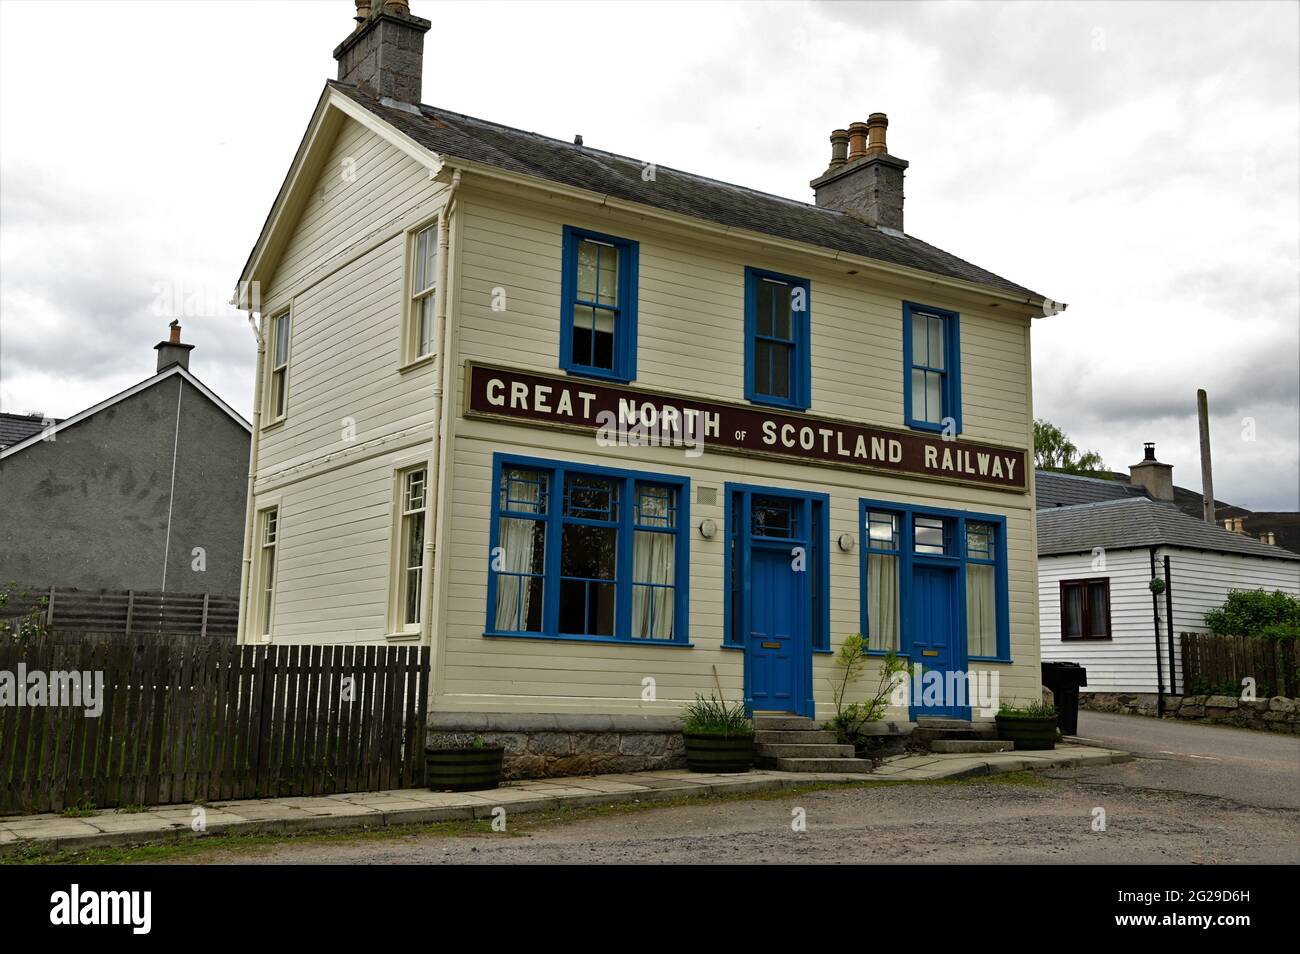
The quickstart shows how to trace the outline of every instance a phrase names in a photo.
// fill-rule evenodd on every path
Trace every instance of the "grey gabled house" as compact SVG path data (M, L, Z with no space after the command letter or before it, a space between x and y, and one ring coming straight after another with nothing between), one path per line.
M47 422L0 450L0 583L97 589L235 594L239 587L250 425L188 370L190 345L180 342L180 327L173 321L169 339L158 344L157 372L126 390L59 422Z

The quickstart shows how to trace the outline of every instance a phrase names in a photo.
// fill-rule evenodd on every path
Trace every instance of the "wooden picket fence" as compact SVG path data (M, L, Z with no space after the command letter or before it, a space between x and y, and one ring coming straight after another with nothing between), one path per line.
M12 587L9 604L0 610L0 625L12 625L18 617L35 608L39 609L39 620L43 625L64 632L116 632L129 636L153 634L178 634L230 639L236 639L239 605L238 594L169 592L132 590L91 590L54 586Z
M1184 694L1192 694L1197 687L1234 688L1233 696L1240 692L1243 678L1255 678L1258 695L1263 696L1279 695L1300 698L1300 639L1281 640L1201 633L1180 633Z
M429 664L428 648L405 646L238 645L223 641L197 640L190 643L43 640L27 646L0 641L0 675L25 673L103 673L102 713L87 718L84 706L0 705L0 814L57 811L69 806L114 807L393 789L422 785Z

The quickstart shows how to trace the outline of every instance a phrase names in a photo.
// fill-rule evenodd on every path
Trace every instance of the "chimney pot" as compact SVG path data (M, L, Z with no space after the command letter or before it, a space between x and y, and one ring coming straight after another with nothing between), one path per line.
M195 346L181 342L181 329L179 320L172 320L169 324L169 331L168 338L154 346L158 353L156 369L159 372L172 365L177 364L188 370L189 354Z
M866 155L868 128L867 124L862 122L853 122L848 128L848 161L852 162Z
M1144 442L1144 461L1155 461L1156 459L1154 442Z
M849 131L842 129L832 130L830 137L832 148L832 158L829 167L834 168L845 165L847 161L847 153L849 141Z
M908 163L887 153L885 142L886 115L882 113L872 113L868 122L854 122L845 130L836 130L831 133L832 157L829 169L811 182L817 207L836 210L878 228L899 232L903 232L903 179Z
M866 149L866 155L887 154L886 135L888 123L887 115L883 113L871 113L866 125L868 138Z

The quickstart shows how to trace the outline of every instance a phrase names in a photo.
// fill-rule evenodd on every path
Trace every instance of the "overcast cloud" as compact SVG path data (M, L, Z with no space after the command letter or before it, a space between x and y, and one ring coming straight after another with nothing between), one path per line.
M1217 497L1256 509L1298 509L1300 502L1300 6L1294 3L638 4L442 4L412 0L413 12L436 20L426 42L425 100L440 106L565 138L582 132L588 145L809 201L808 181L827 166L829 131L879 110L890 114L890 151L908 160L907 231L1071 306L1034 326L1035 409L1118 470L1139 459L1143 440L1153 440L1183 486L1199 487L1194 390L1210 393ZM168 319L181 314L195 372L246 416L251 406L253 341L241 315L225 305L326 79L336 72L330 52L351 30L352 2L115 3L0 2L0 409L68 416L149 375Z

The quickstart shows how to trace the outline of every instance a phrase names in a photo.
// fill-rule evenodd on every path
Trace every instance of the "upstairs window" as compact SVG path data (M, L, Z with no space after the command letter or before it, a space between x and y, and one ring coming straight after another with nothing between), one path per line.
M958 315L954 312L905 303L903 333L905 378L904 387L905 418L908 426L926 430L960 432L961 426Z
M270 348L271 368L269 380L269 399L270 423L284 418L287 410L287 381L291 325L290 313L286 313L272 319Z
M409 362L434 354L437 344L434 339L436 331L435 321L438 245L438 226L434 224L420 231L414 237L412 253L410 320L405 354Z
M571 373L628 382L635 378L637 277L638 246L636 242L566 226L564 230L560 366Z
M1062 639L1111 639L1111 629L1108 578L1086 579L1062 581L1060 585L1061 625Z
M807 280L747 267L745 274L746 288L745 324L746 332L746 398L752 402L804 410L810 406L810 288Z

